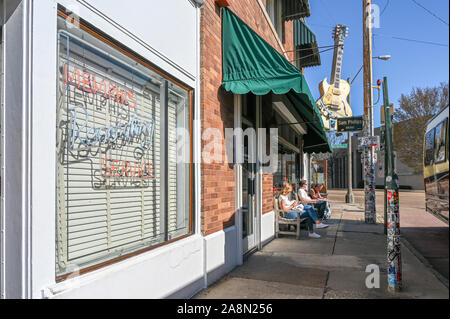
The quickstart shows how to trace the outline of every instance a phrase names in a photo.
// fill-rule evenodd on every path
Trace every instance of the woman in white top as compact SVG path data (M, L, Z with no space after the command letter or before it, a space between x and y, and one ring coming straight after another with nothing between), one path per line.
M297 218L297 212L289 212L289 210L298 210L303 211L300 216L300 218L307 218L307 221L309 233L309 237L314 238L320 238L321 236L314 232L314 224L316 224L316 228L319 229L328 227L328 225L322 224L319 220L315 211L311 206L304 206L298 201L289 200L288 196L292 191L292 184L286 184L283 188L280 193L279 200L281 208L286 214L286 218L293 219Z

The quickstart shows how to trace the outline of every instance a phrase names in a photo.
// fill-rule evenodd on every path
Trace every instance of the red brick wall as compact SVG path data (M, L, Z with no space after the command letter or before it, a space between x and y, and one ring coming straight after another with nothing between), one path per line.
M288 58L289 61L295 65L295 60L294 62L295 56L293 49L294 51L294 25L293 21L288 21L284 23L283 32L283 38L282 40L284 48L287 52Z
M234 124L234 115L233 94L224 91L222 86L221 25L220 9L215 5L214 0L206 0L201 12L201 63L200 67L201 85L200 102L202 131L208 128L218 128L225 137L225 128L232 128ZM202 189L201 210L202 231L207 235L228 227L234 224L235 200L235 185L233 164L224 163L202 163L201 174ZM271 45L281 53L281 48L271 30L259 5L257 0L231 0L230 9ZM270 212L272 208L272 190L273 176L264 174L263 191L263 213ZM285 25L283 36L284 48L287 52L293 50L293 23L288 21ZM223 138L219 143L222 144L223 158L225 162L225 142ZM205 145L209 145L211 141L202 141L202 151ZM293 60L293 52L289 52L289 60Z
M273 175L269 174L264 174L262 177L262 213L265 214L271 212L273 209Z

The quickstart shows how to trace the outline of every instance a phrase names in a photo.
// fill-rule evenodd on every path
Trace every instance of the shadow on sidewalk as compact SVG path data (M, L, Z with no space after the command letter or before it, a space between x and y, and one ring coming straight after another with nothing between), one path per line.
M299 241L291 236L283 236L268 243L262 250L255 253L242 265L236 268L224 278L212 286L199 293L195 298L244 299L272 299L285 298L289 299L326 298L448 298L448 291L420 261L404 247L402 256L404 265L404 292L394 295L387 292L387 279L386 240L383 223L369 224L364 223L364 212L360 206L341 203L333 203L333 213L328 222L329 228L316 230L322 237L318 239L309 238L307 229L302 229ZM368 289L366 279L371 273L365 271L368 265L375 266L379 271L379 288Z

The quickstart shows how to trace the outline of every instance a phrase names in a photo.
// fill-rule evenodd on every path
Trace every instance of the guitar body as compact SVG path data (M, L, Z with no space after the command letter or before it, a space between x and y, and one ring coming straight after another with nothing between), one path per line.
M347 35L347 27L344 25L336 25L334 32L335 43L331 79L331 83L328 83L327 77L319 83L320 98L316 102L317 106L321 113L324 124L326 130L334 130L337 128L329 126L336 126L336 119L344 117L352 117L352 111L350 106L347 101L347 98L350 92L350 86L348 82L341 80L342 62L344 39Z
M352 111L347 101L347 98L350 92L350 85L344 80L340 80L339 89L336 88L328 83L327 78L319 83L319 90L321 97L320 97L325 107L337 117L352 117Z

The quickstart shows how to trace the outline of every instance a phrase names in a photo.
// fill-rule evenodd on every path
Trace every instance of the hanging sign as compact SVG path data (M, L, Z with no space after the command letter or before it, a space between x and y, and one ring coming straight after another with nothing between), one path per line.
M340 132L350 132L359 131L363 130L364 120L362 116L357 116L359 117L355 117L339 118L337 120L337 131Z

